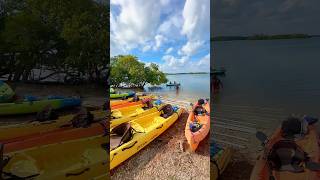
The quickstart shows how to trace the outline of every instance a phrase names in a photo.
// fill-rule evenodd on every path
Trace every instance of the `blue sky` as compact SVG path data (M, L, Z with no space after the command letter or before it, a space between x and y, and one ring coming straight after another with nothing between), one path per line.
M117 0L111 0L111 56L122 54L131 54L136 56L147 65L152 62L158 64L163 72L195 72L204 71L209 72L210 60L210 0Z

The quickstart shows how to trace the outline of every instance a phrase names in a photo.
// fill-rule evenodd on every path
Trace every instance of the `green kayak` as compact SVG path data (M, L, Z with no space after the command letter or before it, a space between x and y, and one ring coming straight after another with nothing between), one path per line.
M19 102L9 103L0 103L0 116L7 115L27 114L32 113L36 113L42 111L45 107L49 106L53 109L60 109L69 107L80 106L82 101L78 98L74 98L54 97L49 97L45 99L43 99L29 98Z
M8 102L11 101L15 93L14 92L10 87L9 85L0 80L0 103Z
M113 99L120 98L124 98L131 97L135 95L135 92L130 92L128 93L124 93L114 94L110 94L110 98Z

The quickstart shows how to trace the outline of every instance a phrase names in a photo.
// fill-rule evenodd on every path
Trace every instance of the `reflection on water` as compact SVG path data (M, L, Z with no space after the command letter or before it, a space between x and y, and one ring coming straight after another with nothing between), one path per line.
M241 105L248 105L252 106L281 108L286 110L290 113L312 114L320 116L320 112L318 108L320 104L320 85L319 81L320 75L319 66L320 68L320 38L311 38L308 39L274 40L262 41L243 41L221 42L216 42L214 46L216 52L215 57L215 66L219 67L223 66L227 69L227 73L226 77L221 79L223 83L224 87L215 101L218 104Z

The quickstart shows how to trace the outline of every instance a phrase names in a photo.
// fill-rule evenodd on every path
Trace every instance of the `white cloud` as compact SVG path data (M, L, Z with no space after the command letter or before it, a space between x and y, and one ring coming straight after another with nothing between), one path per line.
M203 67L207 66L210 67L210 54L208 54L201 59L200 58L200 62L199 60L197 64L199 66L205 66Z
M210 34L210 1L208 0L186 0L186 2L183 11L184 25L183 23L182 34L188 35L187 36L190 41L191 40L209 40Z
M180 53L184 54L188 56L190 56L194 55L197 51L204 43L200 41L188 41L181 49Z
M142 52L145 52L150 50L151 49L151 45L145 45L142 50Z
M119 6L120 12L119 14L115 14L115 12L111 11L110 21L111 31L111 54L114 55L118 52L128 51L134 48L144 45L147 41L152 40L154 36L160 23L160 10L159 6L161 5L159 1L155 0L147 0L149 1L141 0L134 0L136 1L128 0L111 0L111 5Z
M166 56L162 56L164 57L161 59L165 61L165 65L166 65L173 68L177 67L181 67L184 66L188 59L187 57L177 58L171 55L164 55Z
M187 36L188 42L182 47L182 51L184 54L189 56L197 52L197 50L201 48L201 47L206 44L204 42L209 40L210 38L210 1L208 0L186 0L182 15L183 15L184 21L184 22L181 33Z
M159 26L158 31L159 33L163 34L167 37L170 37L170 39L174 39L181 38L181 31L184 20L182 16L181 12L178 11L179 12L175 12L177 13L170 16L169 15L169 19L166 20Z
M159 34L155 36L155 44L153 48L153 50L158 50L166 39L163 35L159 35Z
M165 53L166 54L168 54L172 52L173 51L173 47L171 47L167 49Z
M162 61L163 59L164 63L160 64L160 68L162 71L171 73L176 72L209 72L210 70L210 54L207 54L207 55L203 57L199 60L192 60L187 56L183 56L180 58L175 57L171 55L166 55L162 57Z

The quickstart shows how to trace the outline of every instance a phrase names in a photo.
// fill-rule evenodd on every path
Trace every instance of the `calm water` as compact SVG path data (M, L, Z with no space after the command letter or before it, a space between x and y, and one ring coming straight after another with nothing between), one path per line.
M320 38L311 38L309 39L275 40L261 41L243 41L215 42L214 47L214 51L215 67L225 67L227 71L226 77L221 78L224 88L215 101L218 104L255 106L262 107L278 107L284 109L289 113L313 114L320 117L320 70Z
M168 87L164 84L160 86L162 88L153 91L146 87L145 90L150 92L150 91L158 93L161 95L167 96L171 98L175 98L180 99L187 100L192 102L200 98L210 98L210 75L208 74L182 74L180 75L167 75L168 80L172 82L175 81L180 83L181 85L179 89L178 90L174 87Z

